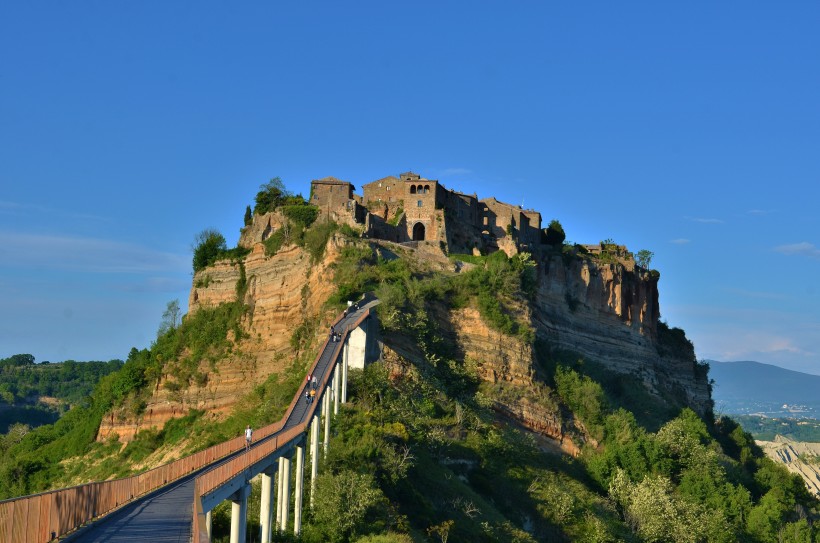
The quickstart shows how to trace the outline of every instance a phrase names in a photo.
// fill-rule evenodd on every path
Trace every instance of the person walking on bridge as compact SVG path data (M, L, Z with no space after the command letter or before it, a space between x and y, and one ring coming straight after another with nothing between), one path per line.
M245 433L245 449L248 451L252 442L252 439L253 431L249 424L246 428Z

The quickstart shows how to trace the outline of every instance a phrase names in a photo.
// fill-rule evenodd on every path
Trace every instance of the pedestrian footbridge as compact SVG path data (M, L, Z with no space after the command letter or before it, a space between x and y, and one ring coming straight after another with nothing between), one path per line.
M211 541L211 512L221 501L232 501L231 543L243 543L247 540L246 523L248 507L258 507L248 503L251 479L261 475L260 534L252 540L268 543L275 529L300 534L305 496L312 505L319 464L328 447L332 422L341 404L347 402L347 374L350 367L361 367L378 357L371 308L379 302L368 298L350 308L333 323L340 336L337 342L328 337L309 371L317 380L315 399L309 404L304 396L307 384L298 390L281 421L254 431L254 442L248 451L241 436L141 474L122 479L93 483L0 502L0 541L43 543L56 540L87 543L144 541L186 543Z

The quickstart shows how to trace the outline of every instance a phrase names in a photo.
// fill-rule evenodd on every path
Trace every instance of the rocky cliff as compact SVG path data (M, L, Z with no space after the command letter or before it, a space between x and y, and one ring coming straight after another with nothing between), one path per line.
M782 463L790 472L800 475L806 484L808 489L813 495L820 497L820 443L810 443L793 441L782 436L778 435L774 441L756 441L769 458L778 463Z
M237 282L244 273L248 284L242 300L249 308L241 323L245 333L212 372L204 363L200 369L208 374L207 383L173 391L164 386L169 376L163 376L153 389L142 416L134 419L121 410L108 414L100 430L99 440L115 432L127 441L140 429L156 426L193 408L206 410L211 416L221 416L258 382L288 366L294 355L291 339L294 330L308 322L314 344L324 336L324 324L332 317L324 307L335 288L332 268L345 244L393 247L404 258L419 260L433 273L457 273L468 266L453 266L436 245L423 242L414 250L392 244L351 239L337 234L330 239L323 258L315 263L304 248L285 244L274 256L266 256L263 241L282 224L280 215L255 216L253 224L243 230L241 245L252 250L241 262L221 260L194 275L189 301L189 313L237 299ZM636 376L658 395L672 394L703 414L712 407L706 375L700 376L690 343L678 350L664 347L658 324L658 277L624 262L603 264L593 259L544 254L537 259L538 285L535 300L516 309L518 318L530 323L538 338L554 349L571 351L618 371ZM471 364L483 380L525 390L540 386L533 345L489 328L476 309L468 306L442 317L462 362ZM528 400L524 392L497 405L498 411L543 434L558 440L569 453L578 452L568 435L579 435L579 429L571 417ZM383 337L384 345L412 359L414 353L397 337Z
M603 263L593 258L569 258L546 254L540 261L537 297L533 307L533 320L540 336L547 340L552 347L575 352L604 364L613 370L638 377L654 392L685 396L686 403L702 414L711 409L711 395L706 375L700 373L691 344L684 338L673 345L666 341L665 326L659 320L658 275L638 268L630 261Z
M203 409L213 416L221 416L232 408L240 398L272 373L284 370L291 362L295 354L290 340L295 330L306 323L317 325L307 327L318 341L324 332L318 325L326 316L322 306L334 290L330 268L346 238L338 237L329 242L323 261L313 263L307 251L294 245L282 247L274 256L267 257L262 242L248 243L253 247L242 263L247 282L247 288L243 300L249 309L241 321L242 328L246 334L217 365L215 372L204 361L199 369L208 374L207 382L202 387L194 384L180 390L169 390L164 384L172 378L164 374L153 388L142 415L134 418L123 409L112 411L103 420L98 436L101 441L116 432L122 441L130 441L138 430L153 427L161 428L167 420L184 415L189 409ZM234 301L237 295L236 286L242 272L239 262L221 260L194 275L188 303L189 316L203 308ZM254 232L261 238L275 218L263 216Z

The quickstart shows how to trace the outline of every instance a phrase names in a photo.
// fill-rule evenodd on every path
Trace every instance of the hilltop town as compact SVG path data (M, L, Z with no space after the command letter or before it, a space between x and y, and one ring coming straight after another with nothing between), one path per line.
M511 255L521 251L531 251L542 242L541 216L539 212L502 202L492 197L479 200L475 194L467 194L449 189L437 180L429 180L411 171L396 176L388 176L363 185L361 195L355 194L356 187L351 183L330 176L311 182L310 203L319 207L320 212L341 223L353 223L364 226L364 236L401 243L427 241L438 242L441 248L453 253L486 253L502 250Z

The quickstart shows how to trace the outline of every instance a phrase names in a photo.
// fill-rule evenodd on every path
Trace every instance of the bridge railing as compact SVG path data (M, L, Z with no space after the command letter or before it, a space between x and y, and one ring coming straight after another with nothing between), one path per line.
M205 512L202 507L202 498L214 490L225 484L257 462L274 453L300 435L306 432L320 402L314 401L308 409L303 420L267 442L254 447L231 460L209 470L196 477L195 484L192 525L193 541L207 543L210 539L207 528ZM351 330L357 327L371 315L369 307L354 323L341 333L331 367L336 364L341 353L341 349L348 337ZM283 426L302 397L302 388L300 387L283 417L277 424ZM324 343L312 365L308 374L314 373L329 342L329 338ZM332 375L332 371L327 371L317 385L319 391L325 391ZM334 323L335 326L344 316L340 316Z
M73 487L0 501L0 541L25 542L47 542L71 532L94 519L109 513L133 500L175 481L244 448L245 439L242 435L145 472L121 479L87 483ZM261 440L281 430L301 396L297 393L281 420L255 431L256 440ZM354 326L363 321L369 313L368 309ZM318 356L311 369L315 369L319 360ZM327 339L320 354L328 343ZM333 324L341 320L341 315Z

